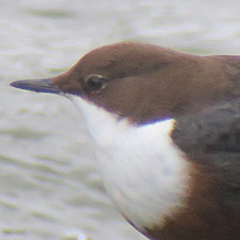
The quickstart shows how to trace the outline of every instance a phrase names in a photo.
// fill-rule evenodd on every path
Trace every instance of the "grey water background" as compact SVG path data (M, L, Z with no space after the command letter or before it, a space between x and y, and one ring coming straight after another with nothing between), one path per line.
M22 79L43 78L56 75L71 67L82 55L99 46L119 41L131 41L146 42L174 48L180 51L199 54L240 54L240 1L202 0L131 0L111 1L87 0L0 0L0 240L76 239L111 240L145 239L127 223L114 209L104 190L95 164L92 144L82 117L71 102L62 97L16 90L7 86L12 80Z

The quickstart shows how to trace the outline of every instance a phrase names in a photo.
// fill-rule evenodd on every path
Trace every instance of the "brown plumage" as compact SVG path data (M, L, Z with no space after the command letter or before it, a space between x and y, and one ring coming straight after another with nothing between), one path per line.
M176 209L173 215L165 217L164 226L159 227L158 222L153 226L144 228L143 233L151 239L162 240L240 240L240 99L240 56L197 56L181 53L154 45L135 43L119 43L113 45L105 46L92 51L83 58L67 72L54 78L35 81L30 80L16 81L11 86L39 92L61 93L77 95L112 113L116 114L119 118L127 118L131 124L138 126L173 118L177 121L171 134L172 140L184 154L190 164L190 179L184 209ZM89 83L90 78L95 78L93 82Z

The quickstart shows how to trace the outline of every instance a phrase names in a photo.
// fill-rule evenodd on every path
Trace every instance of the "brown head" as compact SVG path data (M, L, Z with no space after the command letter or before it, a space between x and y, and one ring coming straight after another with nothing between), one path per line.
M176 117L199 110L212 104L239 96L239 57L218 56L202 57L179 53L172 50L153 45L137 43L119 43L98 48L90 52L80 59L70 70L63 74L50 79L32 80L24 80L13 82L12 86L38 92L61 93L72 94L77 95L102 107L111 112L119 115L119 117L128 117L133 122L139 124L155 121L160 119Z

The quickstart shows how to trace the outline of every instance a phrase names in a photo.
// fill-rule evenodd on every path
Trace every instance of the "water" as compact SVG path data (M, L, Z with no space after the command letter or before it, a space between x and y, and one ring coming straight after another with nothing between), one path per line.
M91 0L87 1L71 0L0 0L0 100L0 239L7 240L71 239L73 240L90 238L94 240L139 240L144 238L125 222L112 206L104 190L94 162L93 148L82 118L73 105L66 98L44 94L37 94L14 89L7 86L12 80L23 79L40 78L57 75L73 65L83 54L96 47L114 42L126 40L154 43L190 53L207 54L240 54L240 1L194 0L177 1L171 0L139 0L103 1Z

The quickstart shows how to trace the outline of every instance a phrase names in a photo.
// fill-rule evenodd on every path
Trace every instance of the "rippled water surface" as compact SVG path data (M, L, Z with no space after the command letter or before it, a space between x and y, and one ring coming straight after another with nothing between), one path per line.
M174 48L181 51L202 54L240 54L240 1L202 0L161 0L138 0L104 1L91 0L87 1L71 0L0 0L0 7L0 117L0 238L4 240L75 239L87 239L87 235L94 240L139 240L144 238L125 222L113 208L104 190L94 162L93 148L81 115L69 101L63 97L44 94L37 94L14 89L7 86L12 80L53 76L62 72L74 64L83 54L96 47L118 41L137 41L153 43Z

